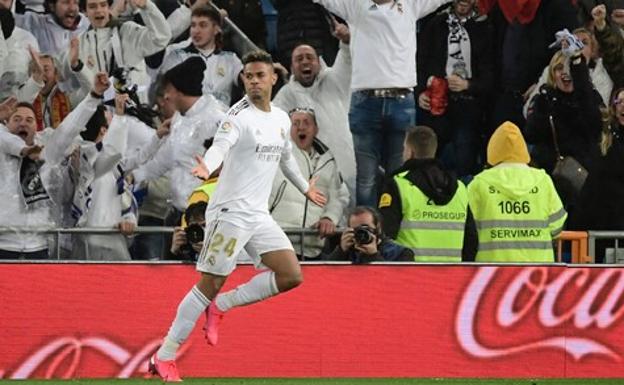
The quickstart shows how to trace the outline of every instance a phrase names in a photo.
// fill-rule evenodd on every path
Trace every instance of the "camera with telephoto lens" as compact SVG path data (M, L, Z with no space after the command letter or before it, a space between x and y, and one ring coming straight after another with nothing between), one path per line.
M159 114L150 108L147 104L141 103L138 94L138 85L129 83L128 76L132 69L117 67L111 73L114 79L113 85L117 94L126 94L130 97L126 100L125 113L135 117L147 125L153 128L158 127L154 119ZM104 103L114 106L115 101L114 100Z
M354 231L354 240L356 244L362 245L366 245L372 243L375 237L376 232L373 228L368 225L364 224L354 228L353 233Z
M204 241L204 229L202 225L194 223L187 226L185 230L187 241L190 244L199 243Z

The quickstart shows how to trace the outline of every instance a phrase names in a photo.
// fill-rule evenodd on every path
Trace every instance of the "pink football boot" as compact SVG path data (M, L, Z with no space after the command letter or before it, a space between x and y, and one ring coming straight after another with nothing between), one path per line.
M183 382L179 375L176 365L175 360L163 361L159 360L155 352L150 359L148 369L151 374L158 375L162 378L164 382Z
M212 301L209 306L205 311L206 317L206 321L203 328L205 336L207 343L213 346L217 344L218 338L218 332L219 326L225 313L219 310L216 304L216 301Z

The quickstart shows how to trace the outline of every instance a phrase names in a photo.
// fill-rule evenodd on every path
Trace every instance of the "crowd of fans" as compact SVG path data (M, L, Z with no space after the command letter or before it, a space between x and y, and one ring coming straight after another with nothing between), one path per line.
M513 233L515 224L494 232L485 197L506 188L518 196L533 195L520 202L499 202L499 212L537 223L536 206L545 213L542 238L515 238L517 249L546 247L552 260L552 239L562 230L624 230L624 172L620 165L624 152L624 0L262 0L211 1L203 0L0 0L0 172L4 176L0 192L0 259L193 259L201 249L205 207L219 175L205 182L191 176L194 158L206 151L224 114L243 94L240 79L243 55L255 49L271 49L279 77L273 104L289 112L294 156L304 176L314 179L329 201L324 208L312 204L279 172L267 207L281 227L316 230L290 237L301 260L400 261L489 261L487 251L499 255L495 238ZM56 237L28 231L27 227L118 228L118 234L67 234ZM135 234L135 226L174 226L174 235ZM572 181L562 168L562 160L571 160L579 173ZM277 11L277 28L273 32L262 12ZM532 185L492 185L505 180L534 180ZM446 215L445 223L423 221L424 213L434 213L430 220ZM446 207L447 211L425 211L427 206ZM432 231L426 237L416 231L423 228ZM444 253L435 246L447 242Z

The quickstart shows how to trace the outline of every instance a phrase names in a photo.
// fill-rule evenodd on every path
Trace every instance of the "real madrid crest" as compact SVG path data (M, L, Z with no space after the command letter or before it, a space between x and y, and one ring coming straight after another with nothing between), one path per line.
M229 132L231 129L231 123L226 121L221 126L221 131L225 132Z
M217 74L222 77L226 76L225 75L225 68L223 66L219 66L217 69Z

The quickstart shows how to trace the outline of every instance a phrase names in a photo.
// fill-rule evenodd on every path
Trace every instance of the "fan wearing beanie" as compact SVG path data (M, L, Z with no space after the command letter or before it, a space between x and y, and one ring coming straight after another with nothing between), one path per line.
M193 156L205 153L204 142L214 137L219 123L225 116L226 107L219 102L211 95L202 95L202 84L205 67L204 61L198 57L191 57L167 71L162 77L164 96L175 107L176 112L171 119L162 123L171 126L171 133L163 145L162 144L152 159L132 172L132 177L135 184L153 180L169 173L173 207L165 219L165 226L179 226L182 214L186 208L188 198L195 189L201 185L202 181L194 177L190 172L195 164Z
M172 68L164 74L164 81L170 84L179 92L187 96L198 97L202 97L202 83L206 66L204 60L197 56L193 56L176 66Z
M487 149L487 162L492 167L479 173L468 186L469 205L477 225L479 245L476 257L476 262L554 262L552 242L562 230L567 214L549 176L544 170L529 167L530 156L524 137L516 125L508 121L498 127L491 137Z

